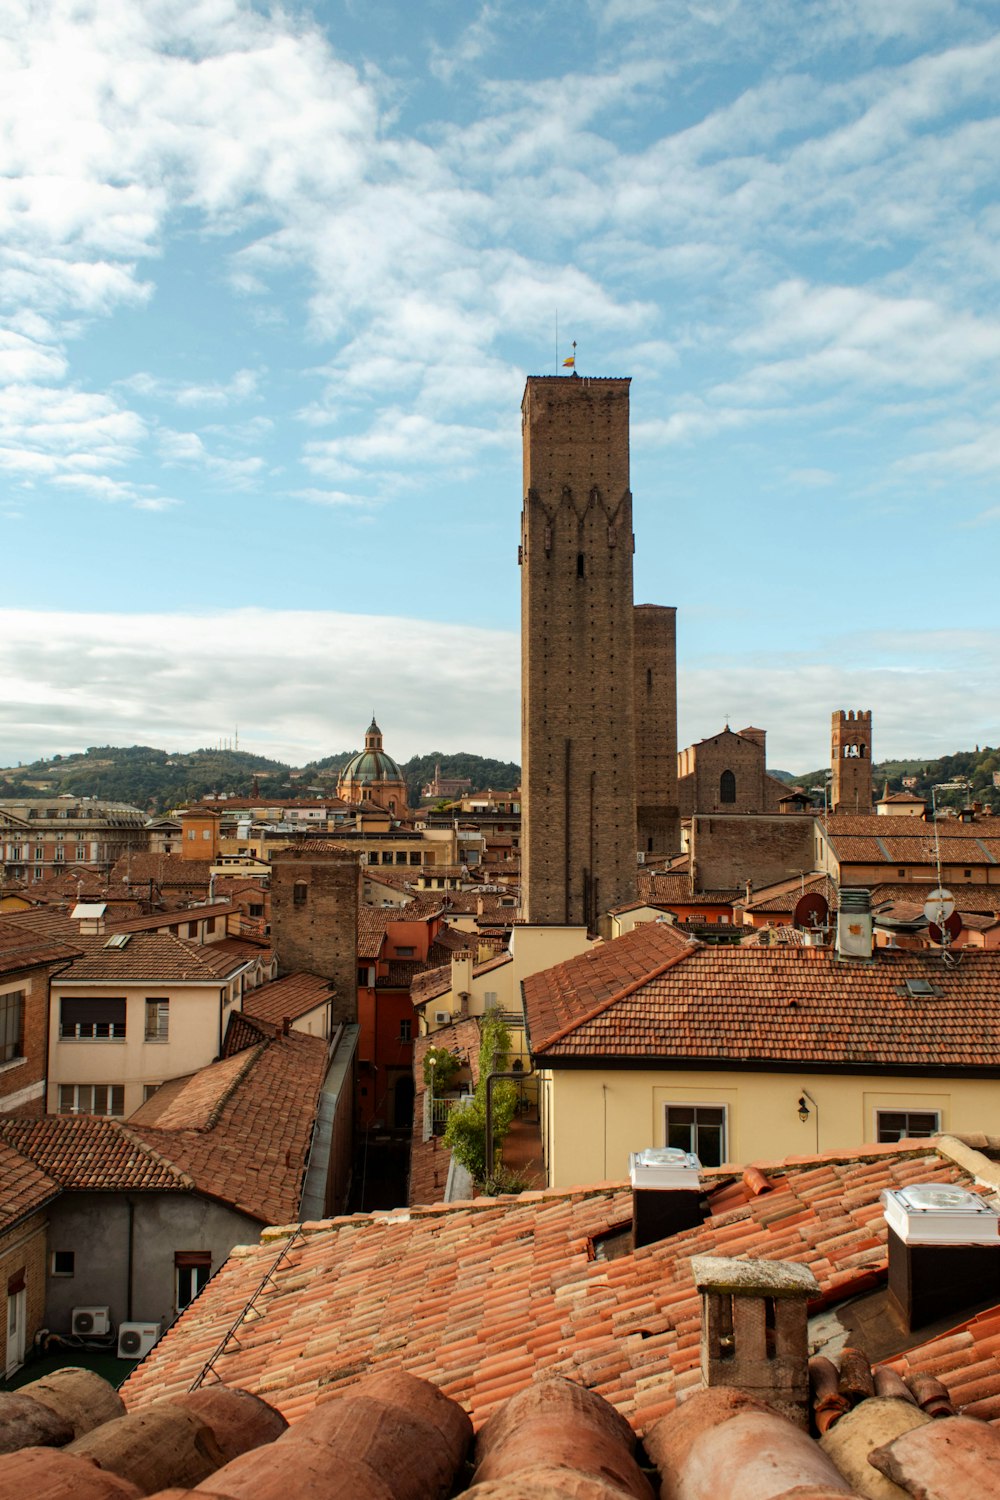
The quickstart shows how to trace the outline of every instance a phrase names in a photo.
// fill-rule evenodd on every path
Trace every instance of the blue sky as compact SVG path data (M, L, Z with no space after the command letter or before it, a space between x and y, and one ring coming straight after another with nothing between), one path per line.
M771 764L805 771L826 759L832 708L872 707L876 756L937 753L1000 740L998 199L1000 37L994 0L580 0L570 3L312 3L281 9L229 0L31 0L0 2L0 549L0 762L113 741L190 748L239 731L244 746L299 761L358 743L374 704L394 755L445 747L518 757L520 399L526 373L553 373L575 338L581 374L631 374L637 600L678 605L681 743L749 721L768 727Z

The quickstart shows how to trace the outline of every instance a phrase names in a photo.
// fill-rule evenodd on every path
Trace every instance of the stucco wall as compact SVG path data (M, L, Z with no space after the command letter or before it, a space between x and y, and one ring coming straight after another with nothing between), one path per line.
M548 1154L549 1186L564 1187L627 1176L629 1152L665 1144L664 1107L667 1103L727 1106L727 1159L739 1163L780 1158L791 1154L853 1149L875 1140L875 1110L939 1110L942 1132L1000 1134L1000 1089L996 1080L873 1077L864 1075L764 1074L716 1071L593 1071L552 1069L542 1075L543 1136ZM805 1088L817 1104L804 1124L798 1118L797 1101Z
M67 1193L49 1208L49 1250L75 1251L75 1274L69 1278L48 1276L46 1322L54 1332L69 1332L72 1308L83 1306L110 1306L115 1325L128 1318L168 1325L176 1315L174 1251L211 1251L213 1274L236 1244L255 1244L260 1237L260 1223L194 1194L134 1193L134 1245L132 1310L128 1311L129 1208L126 1195L106 1193Z

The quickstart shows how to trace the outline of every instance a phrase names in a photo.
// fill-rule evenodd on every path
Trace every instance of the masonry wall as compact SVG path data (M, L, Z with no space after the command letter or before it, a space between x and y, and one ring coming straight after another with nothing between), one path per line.
M697 890L722 890L740 888L749 880L758 888L813 869L813 816L806 814L741 815L693 816L691 828L691 853Z
M22 994L23 998L22 1056L0 1064L0 1111L24 1117L41 1116L45 1111L45 1089L48 1043L49 980L52 967L40 967L0 978L0 995Z
M8 1298L12 1285L19 1283L23 1272L26 1293L25 1352L30 1352L35 1334L45 1323L46 1266L46 1232L47 1220L45 1212L40 1212L17 1224L0 1238L0 1294L4 1297L3 1306L5 1320L8 1315ZM0 1360L0 1373L2 1373L6 1350Z
M678 757L678 795L682 817L696 813L750 813L777 812L783 788L766 775L766 751L762 731L754 731L751 738L727 729L721 733L685 748ZM735 802L722 802L720 781L727 770L735 777Z
M271 940L278 957L279 976L299 970L320 974L333 982L332 1013L333 1023L357 1021L357 936L361 883L361 863L353 851L330 848L319 850L306 846L276 853L272 861L271 886Z
M522 904L529 922L583 924L595 932L603 912L636 897L636 802L633 695L632 509L629 485L629 380L530 377L523 399L522 630Z
M634 704L636 745L637 851L673 854L680 849L680 822L677 785L676 644L676 608L646 604L634 607Z

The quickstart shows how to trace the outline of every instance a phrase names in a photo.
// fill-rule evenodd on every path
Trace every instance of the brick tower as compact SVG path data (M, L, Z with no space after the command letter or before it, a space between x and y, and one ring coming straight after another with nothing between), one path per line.
M275 852L271 861L271 940L277 956L281 976L299 969L323 976L331 981L331 1015L334 1023L357 1021L357 940L361 882L360 862L357 853L325 841L316 840Z
M629 484L629 380L573 377L528 377L522 405L524 507L522 517L522 910L530 923L581 924L596 933L602 914L636 896L636 799L633 691L632 505Z
M637 850L641 853L672 854L680 850L680 825L677 777L676 656L676 608L645 604L634 607L634 693L636 784L637 788Z
M870 813L872 806L872 734L871 710L833 711L832 718L831 755L832 773L830 811Z

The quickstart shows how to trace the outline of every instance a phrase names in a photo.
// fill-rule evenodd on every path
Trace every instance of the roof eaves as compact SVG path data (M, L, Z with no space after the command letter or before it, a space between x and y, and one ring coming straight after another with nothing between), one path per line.
M581 1026L594 1020L613 1006L677 966L688 958L702 946L689 938L689 947L625 986L614 994L601 1002L590 1011L574 1019L533 1048L533 1052L539 1053L569 1036ZM522 1006L524 1009L524 996L522 979Z

